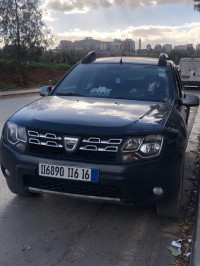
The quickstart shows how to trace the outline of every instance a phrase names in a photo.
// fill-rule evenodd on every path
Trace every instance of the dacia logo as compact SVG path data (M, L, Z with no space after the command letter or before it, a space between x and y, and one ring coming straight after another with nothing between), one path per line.
M67 152L72 153L76 151L79 143L80 142L80 138L79 137L75 137L68 136L64 137L64 142L65 148Z

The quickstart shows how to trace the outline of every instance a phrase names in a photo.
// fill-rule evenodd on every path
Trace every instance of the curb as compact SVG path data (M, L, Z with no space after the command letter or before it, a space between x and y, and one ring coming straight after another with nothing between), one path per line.
M198 189L197 196L197 200L195 216L194 228L193 237L192 254L191 252L190 266L200 266L200 251L199 253L200 247L200 186L199 177L197 177ZM200 105L197 111L195 119L191 133L191 137L189 141L191 146L190 145L190 150L191 148L192 147L196 152L199 141L200 129Z
M195 225L194 227L193 242L192 251L190 265L193 266L199 266L200 264L200 254L199 250L200 244L200 229L199 231L200 225L200 203L199 186L199 179L198 181L198 193L196 209Z

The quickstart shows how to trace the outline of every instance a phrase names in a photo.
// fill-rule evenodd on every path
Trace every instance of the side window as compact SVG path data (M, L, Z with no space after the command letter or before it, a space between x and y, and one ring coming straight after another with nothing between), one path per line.
M182 84L181 78L179 73L176 69L176 73L179 84L180 89L181 93L181 97L183 98L185 93L184 92L184 88Z
M176 93L178 97L178 98L182 98L183 97L182 94L182 87L181 82L179 76L179 75L175 69L174 71L175 85Z

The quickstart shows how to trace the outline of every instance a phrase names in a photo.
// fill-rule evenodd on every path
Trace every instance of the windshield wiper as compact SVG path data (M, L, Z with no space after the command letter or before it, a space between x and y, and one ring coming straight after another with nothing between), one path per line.
M87 96L81 94L73 93L56 93L56 96L74 96L87 97Z

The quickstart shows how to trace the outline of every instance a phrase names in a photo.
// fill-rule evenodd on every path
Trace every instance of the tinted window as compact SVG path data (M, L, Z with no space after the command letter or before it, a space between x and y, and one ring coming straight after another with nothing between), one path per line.
M80 64L68 74L59 86L54 90L54 95L80 95L90 97L122 98L138 100L161 101L165 101L170 97L168 67L147 66L130 64L123 63L123 64L96 64Z

